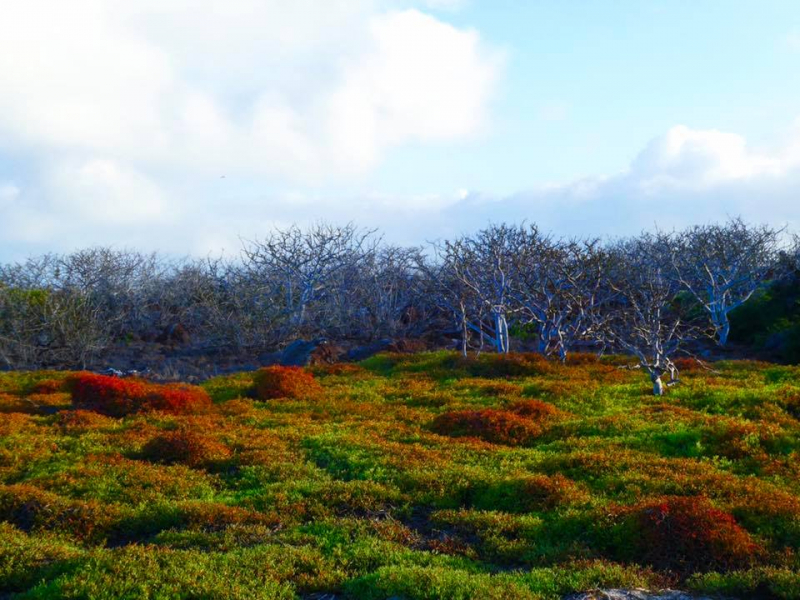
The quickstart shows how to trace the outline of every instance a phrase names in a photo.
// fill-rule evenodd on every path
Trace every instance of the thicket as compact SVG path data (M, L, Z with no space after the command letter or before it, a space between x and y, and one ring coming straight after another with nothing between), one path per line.
M135 251L93 248L64 255L51 254L0 267L0 365L8 369L52 367L95 368L112 349L139 341L188 346L195 353L257 353L278 349L296 340L326 339L334 342L363 343L386 339L426 338L434 347L457 344L463 354L490 348L504 355L525 339L543 356L564 359L577 350L633 354L652 380L657 395L678 376L675 358L696 351L698 340L712 339L722 348L732 339L756 346L776 342L787 359L797 358L797 287L800 243L787 243L785 232L735 219L722 224L693 227L683 231L646 233L623 240L561 239L542 232L534 225L493 225L476 233L421 248L404 248L383 243L377 234L349 225L276 230L263 239L245 242L239 259L172 260Z

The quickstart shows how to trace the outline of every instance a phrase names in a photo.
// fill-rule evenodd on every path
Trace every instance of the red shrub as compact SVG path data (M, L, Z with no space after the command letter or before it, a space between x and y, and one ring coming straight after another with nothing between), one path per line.
M686 576L694 572L727 571L744 568L753 564L761 553L761 548L742 527L738 525L732 515L716 508L704 497L665 497L636 506L629 517L635 527L633 544L630 549L636 561L661 569L673 571Z
M513 403L509 406L508 410L520 416L535 420L545 420L557 416L561 412L552 404L539 400L521 400Z
M476 437L492 443L511 445L527 445L541 435L543 429L533 421L510 412L491 409L484 410L448 412L437 417L432 424L432 428L436 433L453 437Z
M166 385L151 385L144 399L147 408L175 414L194 413L209 409L212 404L210 397L202 387L183 384L168 384Z
M696 359L689 357L679 357L681 358L676 358L672 361L680 373L689 372L694 372L703 370L703 367L700 362Z
M69 391L66 379L45 379L36 383L31 389L31 393L40 394L51 394L65 392Z
M109 416L120 417L141 409L143 401L148 391L148 383L137 379L126 379L106 376L85 372L69 376L68 381L69 388L72 392L73 404L78 408L95 411Z
M311 373L300 367L272 366L259 369L255 375L254 381L257 398L261 400L266 400L278 398L301 398L316 395L321 389Z
M586 352L573 352L567 354L566 363L568 365L593 365L599 363L599 357L597 354Z
M68 385L72 392L73 403L76 407L115 417L120 417L136 412L150 410L158 410L171 413L185 413L201 411L211 406L210 398L203 388L182 384L155 385L138 379L112 377L90 373L79 373L70 377Z
M166 432L151 439L142 449L142 456L150 461L171 464L180 463L192 467L200 467L207 466L215 462L225 460L231 456L231 451L226 445L209 436L192 431L184 430Z
M82 410L59 411L57 418L57 424L67 433L82 433L87 431L111 427L116 422L111 419L97 412Z

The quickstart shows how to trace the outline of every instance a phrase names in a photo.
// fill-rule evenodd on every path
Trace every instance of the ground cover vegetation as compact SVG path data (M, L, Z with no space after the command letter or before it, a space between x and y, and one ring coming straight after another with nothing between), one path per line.
M745 598L800 598L800 368L748 361L722 361L707 365L680 358L681 383L658 398L641 372L625 368L631 356L570 353L563 362L534 353L487 353L462 357L456 350L410 354L380 354L358 364L334 364L302 369L279 367L209 379L200 386L173 386L73 371L0 372L0 590L13 598L322 598L451 598L554 599L571 592L601 587L680 587L698 592Z

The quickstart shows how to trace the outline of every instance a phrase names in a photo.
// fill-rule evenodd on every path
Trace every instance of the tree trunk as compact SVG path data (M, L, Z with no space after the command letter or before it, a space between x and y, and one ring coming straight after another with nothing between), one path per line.
M661 379L661 373L657 371L651 371L650 375L653 386L653 396L664 396L664 385Z
M730 323L726 315L722 323L718 329L718 344L723 348L727 343L730 331Z

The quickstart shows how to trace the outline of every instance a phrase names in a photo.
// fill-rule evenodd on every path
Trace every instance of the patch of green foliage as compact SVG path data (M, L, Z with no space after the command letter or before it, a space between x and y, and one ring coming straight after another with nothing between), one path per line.
M0 375L0 590L14 598L297 598L332 592L343 598L488 598L557 599L568 593L603 587L683 587L704 593L746 598L759 593L782 599L800 598L800 368L745 361L716 362L711 370L687 368L666 397L654 398L642 372L617 368L626 358L576 355L564 365L533 355L462 357L450 352L379 355L359 365L318 366L310 370L319 386L316 392L258 400L252 372L216 378L202 384L214 402L198 413L138 412L115 417L69 405L69 395L60 388L63 373L6 373Z

